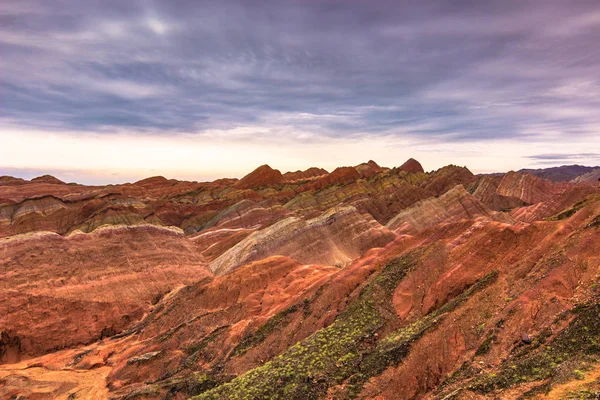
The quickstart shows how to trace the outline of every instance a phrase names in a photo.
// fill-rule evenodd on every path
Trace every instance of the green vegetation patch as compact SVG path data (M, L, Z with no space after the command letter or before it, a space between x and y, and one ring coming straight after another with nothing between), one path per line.
M358 298L329 326L318 331L301 342L289 348L285 353L237 378L232 381L200 395L196 399L314 399L326 391L329 386L341 382L356 371L365 342L382 326L384 322L376 303L375 296L380 297L382 293L375 293L382 291L389 298L395 287L414 264L412 258L402 258L393 260L385 266L380 275L362 291Z
M249 371L231 381L195 397L199 399L315 399L323 396L328 388L347 381L349 389L347 395L352 396L358 393L367 379L380 373L388 366L399 362L408 351L409 345L433 325L440 321L443 314L453 309L477 290L495 278L496 274L490 274L433 313L412 324L393 333L378 343L375 334L385 323L383 312L393 310L391 302L392 294L398 284L415 265L414 257L407 256L395 259L388 263L377 277L363 289L358 298L343 311L331 325L316 332L304 340L289 348L286 352L261 366Z
M474 380L469 389L483 393L487 393L508 388L522 383L539 381L556 378L560 373L564 376L564 370L570 368L570 377L574 379L580 378L582 373L577 366L583 364L587 361L597 361L600 354L600 304L596 304L588 306L579 306L575 312L576 316L570 324L547 346L537 346L525 347L511 360L505 363L498 372L486 375Z
M195 372L182 377L172 378L164 381L156 385L157 389L168 389L171 394L180 393L189 396L194 396L213 388L220 383L219 381L209 374L199 372Z
M218 327L200 341L189 346L185 349L187 354L192 355L202 350L208 346L212 342L221 334L225 332L231 325L224 325Z
M497 279L498 271L493 271L482 278L459 295L449 301L437 310L418 320L408 326L402 328L392 333L380 341L374 351L366 355L360 366L360 373L354 376L351 383L357 386L351 394L358 394L362 388L362 384L371 377L379 375L387 368L392 365L396 365L407 355L412 343L418 339L428 330L440 322L447 313L452 311L462 304L472 295L476 292L486 287Z
M575 391L571 391L563 398L566 400L596 400L600 398L600 390L586 389L583 389Z
M588 228L593 228L600 227L600 215L598 215L585 227Z
M489 352L496 337L495 335L489 335L482 343L476 351L474 356L481 356L489 353Z
M271 333L277 329L279 330L288 325L291 321L291 316L300 309L304 309L304 316L309 309L310 303L310 299L305 299L302 303L294 305L278 313L272 317L255 332L247 334L240 342L233 351L231 357L241 355L247 352L250 348L262 343Z
M583 200L576 203L571 207L553 216L547 218L548 221L555 221L562 220L568 218L572 216L584 207L589 204L599 200L599 197L596 195L590 195Z

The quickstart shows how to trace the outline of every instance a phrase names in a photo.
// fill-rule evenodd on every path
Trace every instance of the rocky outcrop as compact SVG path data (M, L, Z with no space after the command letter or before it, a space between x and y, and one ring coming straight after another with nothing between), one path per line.
M362 178L369 178L374 176L379 172L383 170L384 169L377 164L377 163L372 160L371 160L366 163L359 164L359 165L355 167L355 168L359 174Z
M337 185L350 183L358 179L361 177L358 171L353 167L337 167L335 170L328 174L320 177L313 181L300 186L299 191L318 191L332 185Z
M27 181L23 179L10 176L0 176L0 186L16 186L21 185L27 183Z
M590 183L596 185L600 185L600 168L597 168L585 174L579 176L572 180L571 183L577 184L582 183Z
M441 223L456 222L462 219L474 219L482 217L489 219L499 218L510 223L510 218L502 214L496 214L490 210L474 197L468 193L462 185L458 185L438 198L431 198L423 200L403 211L387 223L386 227L398 233L414 234L422 230L436 225Z
M291 215L289 211L277 203L269 203L268 201L261 203L257 203L247 199L239 202L223 210L204 226L205 229L215 226L221 228L259 228L267 226L275 222Z
M154 176L156 177L151 177L140 180L134 183L134 185L138 186L149 187L162 186L166 185L170 182L172 182L173 183L177 181L170 181L164 177L162 176Z
M412 158L410 158L398 168L402 171L403 171L411 173L424 172L424 170L421 164L416 160Z
M255 209L246 214L253 219L264 219L274 223L292 212L303 218L314 218L332 207L343 205L353 206L362 213L371 215L380 223L386 223L401 210L424 198L441 194L458 184L468 182L472 175L465 168L449 167L430 173L408 173L399 169L390 170L381 167L372 160L354 167L341 167L329 174L313 167L300 175L310 178L294 180L279 176L279 172L266 166L261 167L242 180L222 179L211 182L188 182L169 179L160 176L144 179L133 184L113 185L102 187L23 182L17 186L0 186L0 236L43 230L51 231L64 235L76 229L90 231L102 225L132 225L147 223L163 226L178 226L188 235L195 235L214 226L216 220L230 208L245 200L261 205L264 210ZM64 204L60 208L39 212L31 212L13 219L16 208L25 203L49 196ZM216 247L221 252L227 244L232 245L242 236L235 234ZM236 226L236 222L231 222L228 227L249 229L248 224ZM261 222L255 229L267 226ZM289 211L280 210L281 205Z
M44 175L31 179L31 183L39 183L54 184L58 184L62 185L66 183L62 181L53 176L49 175Z
M268 204L266 203L258 204L250 200L243 200L230 207L216 215L212 220L205 224L203 229L198 233L190 237L198 247L204 256L209 260L216 258L255 231L268 227L276 222L293 215L289 210L277 204Z
M526 203L531 204L542 202L548 200L557 195L565 193L572 185L565 183L556 183L528 174L523 174L511 171L504 175L497 189L498 194L509 197L518 198Z
M494 176L486 175L479 178L475 183L470 186L469 190L475 198L476 198L492 210L499 211L509 211L513 209L527 205L524 201L517 197L506 196L498 193L498 187L502 180L502 176Z
M532 175L513 172L505 174L497 189L497 193L501 195L520 199L527 204L527 206L511 210L511 216L521 221L531 222L549 217L563 210L572 204L582 201L589 195L595 192L597 189L589 185L575 185L563 182L552 182Z
M306 170L302 171L299 170L294 172L288 172L283 175L286 182L295 182L295 181L311 179L317 177L328 174L326 170L321 168L311 167Z
M305 220L295 217L287 218L267 228L252 234L210 263L211 270L217 274L223 274L234 269L243 264L274 255L282 255L290 257L302 263L307 264L343 265L358 257L370 248L383 246L393 240L395 235L387 229L369 217L361 215L354 207L340 207L331 210L314 219Z
M11 233L43 230L53 224L46 224L41 221L48 221L48 218L55 214L63 216L68 212L69 206L60 199L53 196L45 196L37 198L28 199L16 204L10 204L0 205L0 237Z
M161 296L180 285L203 279L210 275L202 258L180 230L143 225L135 227L105 227L88 234L77 232L65 237L49 232L30 233L0 239L1 286L0 291L0 332L7 332L13 337L18 337L20 344L18 358L36 356L52 350L83 344L120 332L138 320Z
M282 183L284 181L284 177L279 170L272 169L269 165L262 165L255 170L238 181L233 186L240 189L248 189L252 188L278 184Z
M439 169L433 173L429 174L428 178L423 181L421 185L422 187L438 196L446 192L454 187L458 184L462 184L465 188L469 186L478 179L476 178L468 168L453 165L449 165Z

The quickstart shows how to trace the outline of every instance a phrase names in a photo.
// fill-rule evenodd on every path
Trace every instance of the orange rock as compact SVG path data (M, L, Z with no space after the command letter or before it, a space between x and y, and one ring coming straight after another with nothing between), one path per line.
M66 237L47 232L32 233L0 239L0 262L3 266L0 294L0 331L19 341L17 358L36 356L52 350L83 344L121 332L139 319L161 296L180 285L193 282L210 276L201 257L196 251L194 245L178 230L145 225L134 227L107 227L98 229L90 234L74 233Z

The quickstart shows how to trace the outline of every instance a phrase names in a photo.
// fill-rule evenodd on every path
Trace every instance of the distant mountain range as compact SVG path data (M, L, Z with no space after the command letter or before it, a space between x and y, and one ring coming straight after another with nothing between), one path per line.
M578 177L596 170L600 170L600 166L593 167L578 165L562 165L564 166L536 169L522 169L517 172L528 173L554 182L571 181Z

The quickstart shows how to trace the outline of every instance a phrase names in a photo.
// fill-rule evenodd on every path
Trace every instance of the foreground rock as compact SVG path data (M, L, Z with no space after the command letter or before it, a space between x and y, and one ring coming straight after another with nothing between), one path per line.
M151 226L132 227L107 227L99 229L90 234L74 233L66 237L46 232L33 233L0 239L1 288L0 293L0 331L3 337L0 354L2 362L13 362L59 349L88 343L121 332L138 320L165 294L179 286L207 278L211 275L202 258L181 231Z

